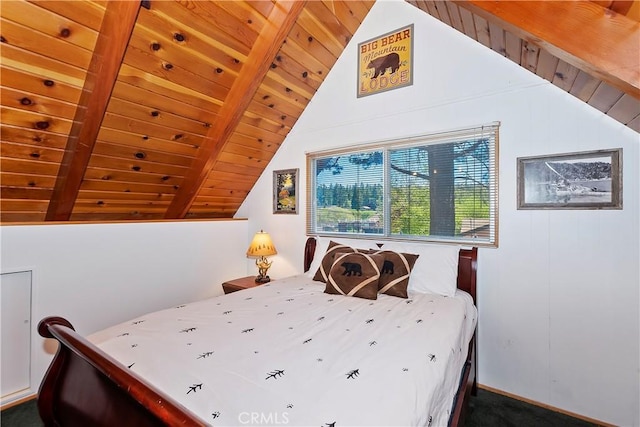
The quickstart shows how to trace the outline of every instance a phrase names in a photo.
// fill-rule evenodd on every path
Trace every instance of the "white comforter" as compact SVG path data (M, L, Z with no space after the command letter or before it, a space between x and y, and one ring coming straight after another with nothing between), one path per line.
M469 295L460 291L452 298L426 294L411 294L407 300L380 294L376 301L322 293L325 285L301 275L272 282L266 285L149 314L91 335L89 339L118 360L181 403L208 423L216 425L363 426L419 425L446 426L470 339L476 324L476 310Z

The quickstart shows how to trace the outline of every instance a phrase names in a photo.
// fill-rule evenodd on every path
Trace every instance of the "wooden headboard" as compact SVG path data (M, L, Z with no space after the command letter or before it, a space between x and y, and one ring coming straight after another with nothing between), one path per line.
M474 247L469 249L461 249L459 253L458 273L457 282L457 287L471 295L476 304L476 284L477 262L477 248ZM316 239L313 237L309 237L305 243L304 254L304 272L308 271L313 260L316 247Z

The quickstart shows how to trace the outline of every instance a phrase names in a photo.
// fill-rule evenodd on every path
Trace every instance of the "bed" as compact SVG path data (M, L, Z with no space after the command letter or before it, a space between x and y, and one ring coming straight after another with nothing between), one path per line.
M330 285L312 279L320 256L315 253L317 239L309 238L305 246L305 274L275 281L259 287L151 313L82 338L66 319L51 316L42 320L37 329L43 337L56 339L61 343L41 385L37 401L40 415L46 426L122 426L279 425L444 425L463 426L470 394L476 393L475 311L477 248L456 250L456 280L458 290L451 296L411 293L405 298L383 294L372 299L349 297L325 292ZM461 332L447 333L438 324L450 324ZM343 265L341 277L357 276L357 271L348 272ZM353 256L339 251L338 257Z

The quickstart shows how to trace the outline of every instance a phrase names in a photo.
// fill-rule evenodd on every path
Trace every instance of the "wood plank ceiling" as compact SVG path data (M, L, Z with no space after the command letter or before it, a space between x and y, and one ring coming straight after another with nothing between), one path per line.
M199 218L229 218L233 216L371 8L375 0L286 1L282 0L217 1L1 0L0 7L1 42L0 85L1 142L0 161L0 220L4 223L52 221L100 221ZM639 1L555 2L489 1L434 1L410 0L412 4L567 91L633 129L640 132L638 68L639 19L629 19ZM560 26L547 4L573 4L575 9L562 11L562 23L577 19L577 25L598 26L594 31L576 31L576 26ZM572 52L581 41L604 51ZM536 28L541 22L563 31L540 34ZM531 4L526 16L516 9Z
M286 136L373 5L374 0L274 1L115 1L93 0L56 1L38 0L30 1L3 0L1 4L1 164L1 222L148 220L158 219L232 217Z
M640 1L504 1L470 0L437 1L425 0L405 0L409 3L509 59L634 130L640 133L640 22Z

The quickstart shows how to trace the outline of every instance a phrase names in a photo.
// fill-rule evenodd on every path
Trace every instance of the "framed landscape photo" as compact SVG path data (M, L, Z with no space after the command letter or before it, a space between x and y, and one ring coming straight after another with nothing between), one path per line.
M517 159L518 202L518 209L622 209L622 148L617 149L570 153L535 157L523 157Z
M273 175L273 214L297 214L298 210L297 205L298 207L296 194L298 190L298 169L289 169L285 170L274 170Z

